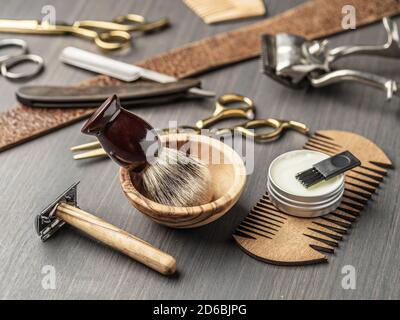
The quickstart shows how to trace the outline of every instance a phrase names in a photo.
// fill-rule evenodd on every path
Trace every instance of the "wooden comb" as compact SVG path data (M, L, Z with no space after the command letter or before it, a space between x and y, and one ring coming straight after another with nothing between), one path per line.
M266 194L260 199L247 216L236 229L233 236L238 245L248 254L263 261L273 264L282 265L303 265L327 262L327 256L323 253L333 253L344 235L358 217L361 211L379 186L387 172L386 168L392 167L392 163L380 148L368 139L354 133L342 131L317 131L305 144L304 149L319 151L331 155L347 150L354 154L361 162L361 165L345 173L345 192L340 206L330 214L315 218L298 218L284 213L273 205Z
M263 0L191 0L183 0L186 5L202 18L205 23L209 24L251 17L264 15L266 11Z

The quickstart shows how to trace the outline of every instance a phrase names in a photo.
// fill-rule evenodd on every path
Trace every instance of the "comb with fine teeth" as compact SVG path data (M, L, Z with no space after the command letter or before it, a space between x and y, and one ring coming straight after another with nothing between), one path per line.
M264 15L266 11L263 0L245 0L247 1L239 0L183 0L186 5L202 18L205 23L210 24L232 20Z
M345 173L345 189L343 198L339 207L327 215L315 218L300 218L288 215L275 207L269 199L267 193L262 197L236 229L233 236L238 245L247 253L259 259L272 264L285 265L302 265L319 263L328 261L326 253L332 253L352 225L357 219L365 206L387 174L387 169L392 166L391 162L381 149L369 140L359 135L350 132L340 131L317 131L305 144L304 149L319 151L332 156L343 151L348 150L356 156L361 162L361 166L351 169Z

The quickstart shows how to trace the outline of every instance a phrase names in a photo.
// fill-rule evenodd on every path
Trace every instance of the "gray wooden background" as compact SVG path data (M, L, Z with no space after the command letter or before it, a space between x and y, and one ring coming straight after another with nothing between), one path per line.
M80 133L81 122L0 154L0 299L82 298L87 299L203 299L208 298L235 299L301 299L400 298L400 218L400 176L399 171L392 170L379 191L334 255L330 255L328 264L303 267L281 267L269 265L249 257L236 246L231 237L233 230L266 189L268 163L279 154L302 146L307 139L298 133L290 132L280 140L269 144L257 145L255 171L248 179L246 189L236 206L220 220L196 230L174 230L155 224L133 208L124 196L119 185L116 166L109 160L78 162L72 160L68 147L91 140ZM349 130L364 135L380 145L396 165L400 160L400 99L395 97L389 104L382 92L361 86L346 84L318 90L292 91L268 79L260 73L259 61L253 60L206 74L201 77L204 87L214 89L217 93L236 92L254 98L259 117L291 118L306 123L313 129L330 129ZM192 41L259 20L255 19L212 26L206 25L179 0L80 0L68 1L40 0L36 1L2 0L0 18L41 19L41 7L47 4L55 5L58 20L69 21L76 19L110 19L117 15L131 12L140 13L152 20L166 15L174 23L170 29L149 36L136 38L132 52L110 54L123 61L134 62ZM80 207L93 213L163 249L177 258L179 273L178 277L166 278L68 228L46 243L41 242L34 230L34 216L56 196L76 180L81 180L79 198ZM67 85L88 78L91 74L62 64L57 57L67 44L96 52L96 48L88 41L71 37L33 36L1 34L0 38L18 37L27 40L32 52L42 55L46 61L46 71L30 83ZM192 124L197 119L207 116L214 106L212 101L195 102L190 101L153 108L142 108L135 111L156 126L165 126L170 119L183 124ZM380 23L332 38L333 44L377 44L385 41L385 33ZM363 57L343 61L346 66L399 78L400 61ZM5 110L15 104L14 91L20 84L0 78L0 110ZM342 267L350 264L356 268L356 290L342 290ZM42 289L42 268L46 265L54 266L56 271L56 290ZM270 1L266 2L270 17L302 1Z

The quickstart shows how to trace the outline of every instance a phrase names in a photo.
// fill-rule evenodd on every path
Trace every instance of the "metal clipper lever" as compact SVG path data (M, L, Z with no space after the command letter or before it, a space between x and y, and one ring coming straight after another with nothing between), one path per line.
M337 60L352 55L374 55L389 58L400 58L400 43L397 25L390 18L386 17L382 20L387 34L387 40L385 44L373 46L343 46L332 49L328 49L328 40L316 41L309 41L304 38L292 34L280 33L274 36L266 35L262 35L262 58L263 72L267 75L281 83L292 88L303 88L310 85L314 87L321 87L344 81L350 81L368 85L385 91L388 99L392 98L393 94L399 95L398 87L396 81L377 75L366 72L345 69L341 70L334 70L331 65Z
M397 24L388 17L384 17L382 21L385 29L387 33L387 40L385 44L373 46L374 45L354 46L342 46L329 50L328 55L328 59L331 63L342 57L353 55L361 54L366 55L375 55L390 58L400 58L400 43L398 29Z
M328 85L345 81L351 81L371 86L386 92L386 96L389 101L392 98L394 94L399 95L398 86L396 81L377 75L369 73L354 70L344 69L327 73L315 78L311 76L309 78L310 83L314 87L323 87Z

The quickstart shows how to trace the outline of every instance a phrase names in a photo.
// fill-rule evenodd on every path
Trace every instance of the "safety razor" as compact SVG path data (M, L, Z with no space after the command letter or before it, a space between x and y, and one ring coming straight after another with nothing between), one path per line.
M166 275L173 274L176 270L176 262L174 258L168 254L158 249L146 242L111 224L95 216L80 209L77 205L77 187L78 183L75 183L64 192L36 217L36 230L42 241L46 241L56 233L61 228L66 224L68 224L97 240L159 272Z

